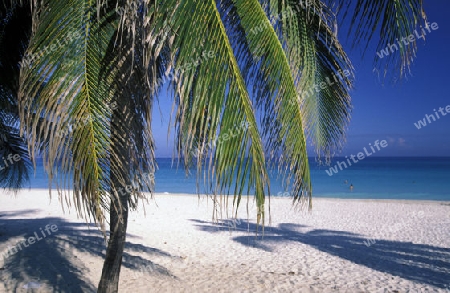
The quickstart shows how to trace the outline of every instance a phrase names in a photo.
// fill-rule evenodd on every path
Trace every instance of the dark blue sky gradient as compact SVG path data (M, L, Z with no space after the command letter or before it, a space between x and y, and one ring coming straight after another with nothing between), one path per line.
M426 114L434 114L433 109L450 105L450 78L450 59L448 55L450 42L450 22L447 18L450 10L450 1L439 0L432 3L425 1L425 9L430 23L436 22L440 28L426 35L426 40L421 39L417 40L418 48L418 53L411 70L411 74L404 78L395 82L390 77L385 79L374 72L374 59L376 55L375 44L369 47L363 59L360 48L351 49L347 44L343 33L341 39L354 65L356 74L355 87L351 94L354 107L344 150L338 156L356 154L375 141L384 139L388 141L388 146L375 153L374 156L450 156L450 114L439 119L418 130L414 125L419 120L423 120ZM172 103L170 96L163 90L159 96L159 105L155 104L153 127L157 148L156 153L157 157L171 157L173 150L173 127L168 140L167 133ZM309 156L314 156L313 150L309 147Z

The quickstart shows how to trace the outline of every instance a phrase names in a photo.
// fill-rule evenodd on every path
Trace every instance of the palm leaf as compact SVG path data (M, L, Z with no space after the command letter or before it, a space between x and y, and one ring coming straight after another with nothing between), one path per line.
M257 127L253 109L246 86L219 12L214 1L182 1L177 7L177 1L165 1L161 6L161 15L172 15L170 25L174 33L173 49L175 53L176 71L181 73L174 81L178 109L176 115L178 150L184 158L186 166L191 163L195 153L194 148L200 148L197 158L198 173L201 174L203 166L208 172L207 180L216 193L229 193L233 185L234 203L238 206L245 188L255 188L255 196L258 208L257 217L258 224L264 223L264 203L268 185L263 147ZM155 30L163 29L166 19L158 17L155 22ZM215 52L212 59L205 58L205 52ZM206 145L213 145L218 137L220 143L211 149ZM226 139L220 139L225 133L229 134ZM194 60L200 59L197 65ZM198 14L203 17L195 18Z
M285 181L288 185L292 179L292 194L295 201L311 203L311 186L305 137L303 130L302 115L295 83L290 67L289 61L283 50L283 45L260 4L256 1L230 1L226 7L228 22L233 24L233 18L237 33L243 31L245 38L239 45L248 48L239 52L243 64L257 64L257 66L243 68L250 83L254 83L253 91L259 108L263 110L261 126L266 144L266 151L280 157L277 161L281 172L286 175ZM263 28L261 32L255 33L257 27Z
M337 25L334 13L320 1L309 1L310 5L305 7L296 5L296 1L278 1L276 13L281 14L281 38L287 46L285 50L289 57L294 76L298 76L297 88L301 95L302 110L305 122L307 135L314 145L319 158L324 157L328 163L330 157L341 150L345 139L345 131L350 120L351 102L349 91L352 87L353 67L337 38L337 33L333 30Z
M107 13L98 22L96 3L82 0L65 2L59 1L43 1L32 10L36 20L30 44L21 69L20 110L23 129L30 138L29 144L32 160L38 153L42 155L50 180L56 179L59 195L65 194L68 205L72 204L64 189L73 183L73 203L80 215L92 216L96 221L103 223L103 210L106 206L109 183L109 120L111 113L107 107L111 99L110 89L107 84L111 82L100 78L102 60L109 42L114 32L114 27L108 19ZM54 178L58 171L64 174L63 178ZM73 180L67 180L71 176Z
M29 38L31 27L31 16L30 7L16 3L4 3L0 8L0 159L0 186L11 190L17 192L29 178L29 174L31 167L25 140L19 136L18 125L19 127L19 120L17 100L17 93L19 86L19 69L18 64L24 54Z
M48 1L34 8L36 23L30 46L22 67L21 110L24 131L33 138L29 143L33 159L38 153L43 155L45 165L51 180L58 171L64 174L63 178L57 178L58 191L61 196L65 188L73 185L73 201L65 194L67 205L74 204L80 215L92 217L102 225L105 216L104 212L109 210L110 196L118 196L126 190L131 208L137 207L138 199L145 197L142 191L152 191L154 184L153 175L156 168L153 138L151 132L153 97L160 86L157 82L164 72L170 52L167 48L169 40L160 34L151 34L158 42L151 43L146 15L155 12L153 6L140 3L131 6L135 10L127 9L125 13L118 13L113 1L99 6L91 1L70 1L70 5ZM56 41L57 46L48 51Z
M359 0L350 2L349 0L328 0L324 3L335 3L341 19L351 18L348 34L352 38L353 46L357 45L363 48L367 49L370 42L376 37L377 43L377 52L383 50L389 45L398 45L399 52L393 52L384 58L379 58L376 53L373 60L377 66L384 68L384 75L387 75L390 70L399 70L401 76L406 74L409 70L413 60L416 56L417 48L417 42L415 41L400 45L398 41L413 34L416 29L421 36L421 30L419 26L426 26L427 18L423 6L423 0L379 0L369 1Z

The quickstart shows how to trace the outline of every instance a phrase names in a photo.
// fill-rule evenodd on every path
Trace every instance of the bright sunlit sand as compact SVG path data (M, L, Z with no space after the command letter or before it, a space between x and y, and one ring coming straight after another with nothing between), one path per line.
M263 238L255 236L255 218L253 202L249 205L250 215L248 220L245 205L240 208L238 219L214 224L211 220L213 209L212 201L195 195L175 195L159 194L145 206L146 215L141 207L131 214L119 288L120 292L392 292L445 292L450 286L450 202L382 200L314 199L312 212L293 210L290 198L271 198L271 224L267 223ZM2 193L0 212L0 292L94 292L101 274L105 250L104 241L99 231L77 217L73 210L66 210L65 215L55 195L50 203L47 190L23 190L16 198Z

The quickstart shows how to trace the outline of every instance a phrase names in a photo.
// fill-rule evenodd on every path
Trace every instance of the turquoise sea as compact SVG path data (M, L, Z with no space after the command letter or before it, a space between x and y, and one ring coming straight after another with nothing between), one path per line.
M418 158L369 157L339 171L329 177L329 168L334 166L338 161L343 162L346 158L335 158L329 167L315 163L314 158L310 158L312 183L313 183L313 197L352 198L375 199L406 199L450 201L450 158L440 158L436 157ZM191 176L186 177L184 170L169 158L161 158L156 160L159 168L155 175L157 193L197 193L196 184L196 176L194 172ZM31 182L24 187L34 188L48 188L48 182L42 164L38 162L35 178L32 174ZM282 188L281 180L277 180L277 172L271 170L271 194L277 196L289 196L288 192ZM204 187L200 184L200 192L205 192ZM350 183L354 186L353 190L349 189Z

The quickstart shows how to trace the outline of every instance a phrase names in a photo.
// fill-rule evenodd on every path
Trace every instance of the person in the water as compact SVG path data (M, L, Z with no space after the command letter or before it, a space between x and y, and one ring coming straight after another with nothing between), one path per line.
M350 184L350 190L352 191L354 187L353 184Z

